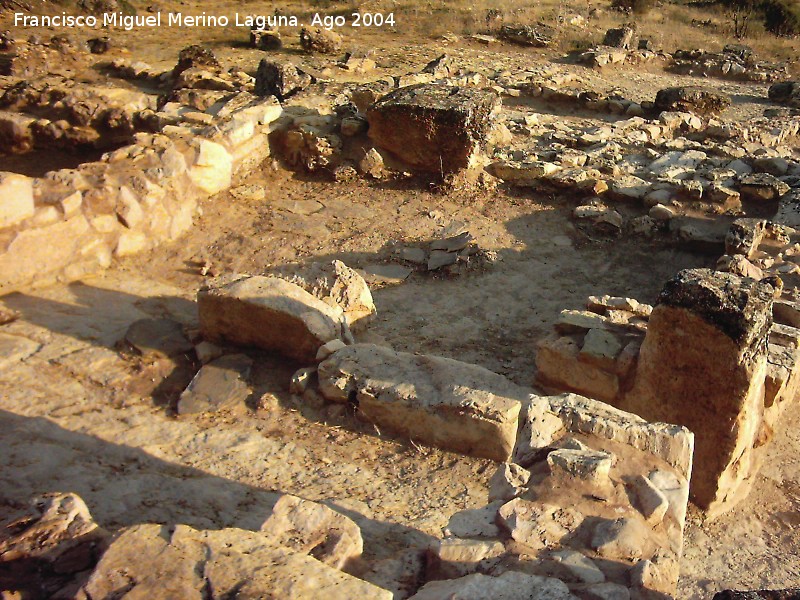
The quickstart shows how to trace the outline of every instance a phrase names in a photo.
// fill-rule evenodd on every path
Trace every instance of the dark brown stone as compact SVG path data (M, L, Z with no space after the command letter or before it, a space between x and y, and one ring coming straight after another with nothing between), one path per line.
M721 112L729 106L731 102L729 97L713 91L697 86L683 86L662 89L657 93L654 104L656 109L660 111L692 112L701 115L713 115Z
M286 98L304 89L313 82L313 78L290 63L284 63L262 59L257 70L255 86L255 94L262 96L275 95L281 102Z
M679 273L666 283L656 304L687 309L723 332L740 345L748 347L754 352L762 350L771 324L772 286L747 278L742 278L736 275L703 269L687 269Z
M368 109L369 134L378 146L391 152L414 168L428 172L452 172L471 166L485 142L492 123L493 114L500 103L499 97L492 91L448 85L441 83L432 83L409 86L395 91L383 97Z
M180 52L178 62L173 70L173 75L177 77L183 71L193 67L197 67L216 72L221 71L222 67L213 53L209 50L198 45L192 45L185 48Z

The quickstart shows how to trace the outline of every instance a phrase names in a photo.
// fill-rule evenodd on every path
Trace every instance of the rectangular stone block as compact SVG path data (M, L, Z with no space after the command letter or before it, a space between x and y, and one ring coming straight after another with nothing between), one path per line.
M26 176L13 173L0 172L0 228L12 226L34 215L33 180Z
M431 83L403 87L383 97L368 109L369 135L380 147L391 152L415 169L430 172L451 172L470 167L475 163L492 125L493 115L500 104L499 96L494 92L475 88L454 86L441 83Z
M330 401L355 403L366 419L380 427L386 427L407 436L411 439L452 451L502 461L508 460L514 448L521 402L528 394L502 376L475 365L439 357L396 352L388 348L367 344L357 344L339 350L319 366L318 375L321 394Z
M546 387L553 388L558 391L569 390L610 403L616 403L620 390L620 382L613 365L609 371L580 359L581 346L576 338L566 336L545 338L537 346L536 362L537 370L537 380Z
M712 517L728 510L743 496L759 467L755 449L763 445L762 435L763 429L767 336L771 326L772 290L770 285L731 274L699 269L682 271L666 284L653 311L641 350L633 388L620 403L620 407L652 421L675 423L689 428L697 435L691 490L694 501Z

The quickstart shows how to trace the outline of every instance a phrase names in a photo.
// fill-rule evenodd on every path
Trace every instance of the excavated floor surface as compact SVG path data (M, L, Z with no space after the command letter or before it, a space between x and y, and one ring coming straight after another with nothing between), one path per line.
M579 308L589 294L623 295L652 303L665 280L684 267L711 267L716 256L698 255L660 243L631 239L593 239L570 224L571 200L528 193L427 192L418 182L341 184L293 175L266 165L239 186L206 201L192 231L179 241L116 263L104 276L78 283L5 296L0 303L23 314L20 320L1 328L28 357L21 363L0 362L0 447L5 458L0 474L0 517L14 516L35 492L74 491L81 495L100 524L112 528L147 521L182 523L205 528L232 526L257 529L280 492L332 502L354 515L365 532L367 557L377 557L440 532L452 512L485 504L492 463L439 451L394 438L346 414L295 404L287 390L295 366L263 354L256 363L249 406L212 415L173 417L174 398L191 375L186 365L142 365L115 352L116 344L132 321L149 316L170 316L190 325L197 324L193 297L203 278L200 271L265 273L285 265L337 259L368 272L389 260L395 247L438 237L447 227L463 223L483 249L496 251L497 263L453 278L414 272L402 283L371 279L378 315L365 337L405 351L432 353L479 364L528 386L534 381L534 343L547 333L561 308ZM683 598L709 598L720 589L789 588L800 580L800 416L791 409L749 497L730 513L707 525L695 509L690 510L679 595ZM564 64L601 92L617 88L634 101L652 99L662 86L700 82L733 95L734 104L725 117L744 120L763 113L767 86L705 80L625 67L608 75ZM512 70L543 60L540 52L504 47L501 54L474 45L422 46L372 34L363 43L383 45L379 65L394 73L416 70L443 51L474 60L490 59ZM181 46L208 41L224 62L253 70L262 52L232 47L225 36L194 32L173 41L121 33L133 56L159 67L170 68ZM577 115L599 121L607 116Z

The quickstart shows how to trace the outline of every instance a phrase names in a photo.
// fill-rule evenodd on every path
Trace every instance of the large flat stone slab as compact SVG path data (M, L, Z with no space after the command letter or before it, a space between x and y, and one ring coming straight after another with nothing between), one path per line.
M119 597L120 590L126 590L126 597L199 599L210 598L285 598L313 600L322 597L333 599L369 598L391 600L392 593L330 567L311 557L274 544L266 534L238 529L200 531L184 525L170 526L151 524L143 524L122 529L81 591L94 600L109 600Z
M320 365L318 373L321 393L329 400L337 402L354 402L367 419L381 427L385 426L418 441L462 453L502 461L508 459L513 449L521 403L527 394L505 378L478 366L440 357L403 353L371 344L357 344L339 350Z

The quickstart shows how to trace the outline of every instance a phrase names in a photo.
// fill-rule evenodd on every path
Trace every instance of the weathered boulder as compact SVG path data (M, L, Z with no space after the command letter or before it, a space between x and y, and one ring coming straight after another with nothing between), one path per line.
M313 82L312 77L291 63L269 60L265 58L260 61L256 75L255 86L255 94L262 96L275 95L281 103L290 96L304 89Z
M250 42L253 47L262 50L278 50L283 46L281 35L277 30L261 30L255 29L250 31Z
M318 372L320 391L326 399L336 402L353 402L369 422L395 430L413 439L449 450L500 461L508 461L514 446L521 400L525 398L525 392L503 377L475 365L433 356L408 354L369 344L358 344L341 349L320 364Z
M772 321L771 313L773 288L768 284L730 274L701 269L684 270L666 284L651 315L646 337L641 349L634 387L625 397L621 406L652 421L664 421L685 426L697 434L691 485L691 492L697 504L713 516L728 509L746 493L746 482L752 479L759 466L753 449L758 445L762 425L767 337Z
M564 507L534 502L519 498L515 498L504 505L498 511L497 522L501 529L506 532L516 542L534 551L554 546L560 543L566 543L570 536L574 535L584 520L584 515L568 506Z
M730 105L731 101L729 97L708 89L697 86L682 86L662 89L657 93L654 104L655 109L659 111L666 111L689 112L704 116L720 113Z
M531 473L526 469L514 463L505 463L500 465L495 473L489 481L489 503L497 500L508 501L519 495L527 490L526 485L530 479Z
M740 192L743 197L755 200L776 200L785 194L790 191L790 186L776 177L767 173L754 173L745 175L740 178Z
M392 593L332 568L311 557L274 544L268 534L237 529L200 531L184 525L170 526L154 524L143 524L122 529L80 592L95 600L109 600L119 597L119 591L124 589L129 597L178 598L189 600L208 598L288 598L310 600L322 597L339 598L371 598L391 600Z
M305 553L334 568L341 569L351 560L359 557L363 550L363 542L358 525L346 516L322 504L305 500L288 494L281 497L275 505L272 514L261 526L260 531L268 535L275 543L299 552Z
M300 361L313 362L320 347L330 341L341 338L343 334L343 321L341 311L315 297L298 286L276 277L236 275L223 277L212 280L198 292L198 306L200 327L204 337L213 342L252 346L275 351Z
M315 52L325 54L332 54L341 50L343 40L342 36L334 31L321 28L315 28L311 29L303 27L300 32L300 43L302 48L307 52Z
M534 25L506 24L501 26L499 33L499 37L508 41L519 44L528 46L543 47L549 46L554 40L555 36L555 28L542 23L538 23Z
M467 87L452 86L445 83L432 83L415 85L397 90L383 97L368 109L369 135L379 146L391 152L414 168L424 171L436 173L457 171L474 165L491 129L494 114L500 104L499 96L493 91Z
M773 84L768 91L769 99L774 102L800 108L800 81L787 81Z
M731 225L725 239L725 253L731 255L744 255L747 259L752 258L762 240L767 223L765 220L752 218L741 218L735 220Z

